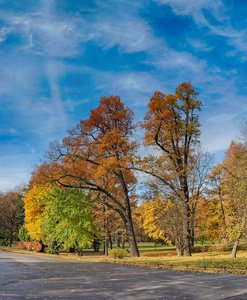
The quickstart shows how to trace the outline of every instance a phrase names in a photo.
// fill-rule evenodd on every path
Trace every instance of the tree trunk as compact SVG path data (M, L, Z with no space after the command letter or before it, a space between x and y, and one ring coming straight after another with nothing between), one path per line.
M182 256L183 254L183 248L182 241L180 239L176 239L178 240L175 240L176 251L178 256Z
M225 223L225 214L224 209L223 202L221 194L221 189L219 185L219 197L222 214L222 217Z
M108 241L107 237L105 237L104 250L105 257L106 256L108 256Z
M133 225L132 220L131 218L128 218L126 225L126 233L130 249L130 253L131 257L140 257L139 252L136 241Z
M126 238L122 237L122 249L126 248L125 247L125 239Z
M111 235L108 230L108 239L110 244L110 248L112 251L113 245Z
M117 239L117 247L120 248L121 238L120 239L120 234L121 233L117 232L117 236L118 234Z
M236 258L238 244L241 237L242 237L245 227L247 215L247 206L244 211L244 213L242 219L240 230L236 239L233 247L231 256L232 258Z
M191 246L194 246L195 233L194 222L195 214L195 210L193 209L191 213Z
M107 206L104 206L103 210L105 211L103 212L106 212L104 220L105 237L104 248L104 252L105 256L108 256L108 224L107 213L108 209Z
M232 258L236 258L238 243L239 243L239 239L238 237L234 244L231 255Z
M13 224L10 229L9 242L9 247L13 246L12 245L13 237Z
M119 173L119 177L122 187L125 197L124 196L125 208L125 220L123 220L126 228L126 233L129 244L130 249L130 253L131 257L139 257L139 251L137 245L132 219L131 212L130 202L128 189L124 179L123 173L120 169Z
M189 223L190 213L188 200L186 198L186 200L183 206L183 240L184 256L191 256L191 243L190 228Z

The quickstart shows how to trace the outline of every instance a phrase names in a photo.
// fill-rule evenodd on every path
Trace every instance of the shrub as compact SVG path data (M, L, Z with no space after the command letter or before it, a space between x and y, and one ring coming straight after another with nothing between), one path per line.
M20 240L21 241L30 242L32 240L30 236L28 235L28 231L26 227L25 226L25 222L21 227L19 231L18 237Z
M92 246L95 252L99 252L99 249L101 244L100 240L96 239L94 239Z
M51 254L51 249L50 248L46 250L46 253L49 254L59 255L59 250L57 249L52 249L52 253Z
M114 258L117 259L117 258L121 259L125 257L128 257L129 255L129 254L126 250L122 249L117 249L113 250L110 250L109 252L109 256Z
M210 250L208 251L215 252L213 251L218 252L216 251L222 252L220 251L225 252L232 251L233 247L233 244L231 243L224 243L220 244L215 244L209 247ZM238 250L246 250L247 248L246 244L242 243L238 245Z
M7 238L3 238L1 242L1 246L8 246L9 242L8 244L8 239Z
M83 256L83 249L81 248L77 248L76 247L75 252L78 256Z
M208 246L193 246L191 247L192 253L202 253L211 251L210 248L210 246L206 245Z
M28 251L32 251L33 249L32 245L31 244L30 242L29 245L28 243L26 247Z
M43 251L42 250L42 244L37 242L29 242L19 241L18 244L18 246L22 249L30 251L33 250L37 252Z

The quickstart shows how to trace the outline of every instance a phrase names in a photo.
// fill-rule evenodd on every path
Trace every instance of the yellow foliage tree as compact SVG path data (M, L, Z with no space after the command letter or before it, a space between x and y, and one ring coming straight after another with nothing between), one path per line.
M46 200L45 195L49 193L50 192L50 188L46 186L35 186L30 190L29 190L23 199L24 203L25 203L24 207L25 211L25 217L26 227L28 231L28 235L32 238L37 240L41 240L41 231L43 219L43 212L46 205Z
M140 205L139 210L141 211L142 219L142 226L146 234L154 239L160 239L164 240L168 244L174 243L176 247L177 253L179 256L182 255L183 247L183 239L182 220L180 204L173 200L169 200L165 201L161 199L156 199L158 200L144 202L144 203Z

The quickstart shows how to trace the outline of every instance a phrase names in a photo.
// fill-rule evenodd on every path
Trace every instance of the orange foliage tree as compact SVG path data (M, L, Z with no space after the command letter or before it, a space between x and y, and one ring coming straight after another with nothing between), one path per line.
M198 138L200 133L199 128L198 116L195 112L201 110L202 103L197 99L198 95L194 90L190 82L180 84L176 89L174 95L170 94L166 95L158 91L153 94L148 105L148 111L141 126L145 129L144 146L153 146L158 152L143 159L139 159L139 165L135 166L135 169L142 171L152 176L152 178L169 190L178 198L181 204L183 224L183 244L185 257L191 255L190 241L191 243L190 224L189 191L188 175L189 171L190 159L193 147L198 142Z
M96 199L100 199L101 202L118 213L122 218L126 231L127 238L130 246L130 253L132 257L138 257L139 253L134 232L131 211L131 204L133 201L136 179L133 173L130 169L130 158L134 156L137 148L136 142L130 139L134 128L133 121L133 113L130 109L125 107L118 96L110 96L106 97L101 97L97 108L91 110L89 118L81 121L75 128L69 131L69 136L64 138L61 145L57 143L53 143L48 154L48 161L39 167L33 174L33 178L45 179L57 184L62 187L69 188L73 187L90 190Z

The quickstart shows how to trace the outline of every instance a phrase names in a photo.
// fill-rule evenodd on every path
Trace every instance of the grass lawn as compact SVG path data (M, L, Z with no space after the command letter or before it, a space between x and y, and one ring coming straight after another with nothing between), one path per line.
M178 257L174 247L160 245L156 245L156 251L154 248L154 244L145 244L143 243L138 246L140 251L140 258L133 258L127 257L123 259L115 259L104 256L103 251L95 252L89 249L85 250L82 257L77 256L73 253L69 253L67 257L65 251L60 253L59 257L79 260L83 260L119 264L142 266L154 268L159 268L194 271L199 272L201 271L206 272L215 272L243 274L247 274L247 251L239 251L237 254L237 258L231 258L231 252L215 252L193 253L191 257ZM52 256L49 254L32 252L18 248L16 243L11 247L0 246L1 250L40 255L45 255Z

